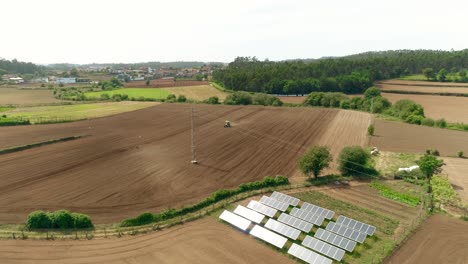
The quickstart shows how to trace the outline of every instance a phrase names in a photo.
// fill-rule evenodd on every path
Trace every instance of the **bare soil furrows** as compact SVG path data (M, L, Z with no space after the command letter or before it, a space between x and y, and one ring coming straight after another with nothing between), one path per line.
M444 158L445 165L442 173L447 175L449 180L453 187L457 192L462 200L466 203L468 203L468 179L467 175L468 169L468 159L454 158Z
M14 139L12 143L2 137L1 146L22 145L46 138L57 138L70 135L87 134L91 136L77 140L55 144L0 156L0 223L21 223L31 211L39 209L47 210L68 209L89 214L96 223L116 222L128 217L132 217L146 211L156 212L167 208L195 203L220 188L232 188L243 182L258 180L268 175L280 175L293 176L296 172L296 159L312 144L320 144L324 142L331 145L332 150L338 150L339 145L362 145L367 126L357 127L356 122L367 124L369 116L363 113L342 111L335 109L247 107L229 106L194 105L196 112L196 149L199 165L191 165L190 104L164 104L158 106L104 118L67 124L6 128L0 128L1 136ZM222 128L226 118L232 122L232 128ZM333 142L323 135L335 132ZM343 126L352 128L347 133ZM334 126L337 121L341 126Z
M392 82L387 81L383 82L379 82L375 84L383 91L395 91L416 92L431 93L438 94L442 93L451 94L468 94L468 88L465 83L465 86L459 85L454 85L450 82L451 86L444 85L440 85L437 83L433 83L429 82L428 84L424 84L424 82L417 84L416 82L410 81L404 82L406 81Z
M410 99L423 106L424 110L425 116L436 119L444 118L450 122L459 122L468 123L468 97L443 96L431 95L400 94L388 93L382 93L382 97L383 96L393 103L399 100L406 99Z
M384 151L418 153L423 153L428 149L435 149L439 150L440 154L444 156L453 156L459 151L463 151L468 154L468 133L463 131L458 131L407 124L402 122L379 120L375 120L375 136L372 137L370 142L372 146L375 146Z
M462 83L446 82L442 82L422 81L411 81L405 80L391 79L393 80L388 80L376 82L376 84L383 84L400 85L415 86L436 87L464 87L468 88L468 83Z
M115 263L119 264L130 263L148 264L161 263L295 263L285 256L271 249L263 243L259 243L254 238L226 225L209 218L204 219L178 226L162 231L143 235L101 240L83 241L62 241L58 243L53 241L7 240L0 241L0 262L7 264L36 263L65 263L69 264L78 263Z
M385 262L390 264L415 263L445 263L462 264L467 263L468 257L468 223L460 220L441 215L435 215L430 217L427 221L420 226L416 233L410 237L408 241Z

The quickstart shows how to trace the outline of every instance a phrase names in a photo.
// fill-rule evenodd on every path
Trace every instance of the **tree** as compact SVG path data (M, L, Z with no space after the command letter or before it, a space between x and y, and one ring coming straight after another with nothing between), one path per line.
M442 171L442 167L444 164L443 160L441 160L437 159L434 155L428 154L427 153L419 159L416 163L421 171L426 177L429 186L428 189L428 193L429 193L433 192L430 186L430 181L433 175L436 174L440 173Z
M146 82L146 86L149 86L150 84L150 79L147 79Z
M79 75L78 70L75 68L73 68L70 72L70 76L74 77L78 77Z
M461 70L459 74L461 78L462 83L463 82L466 82L467 80L467 71L465 70Z
M381 90L376 87L371 87L367 89L364 94L366 99L368 99L376 97L381 96Z
M301 171L306 175L310 177L312 173L316 179L322 170L328 167L332 160L332 156L328 148L323 146L314 146L301 157L298 162L298 166Z
M372 172L367 165L368 161L370 158L370 153L363 148L359 146L351 146L343 148L339 156L339 169L343 175L366 175Z
M430 80L435 78L435 73L433 69L431 68L424 68L422 71L423 75L428 79L426 80Z
M371 125L373 124L369 125L368 130L368 135L373 136L374 134L375 129L373 125Z
M438 80L442 82L445 82L447 78L447 70L444 68L442 68L438 73Z
M46 212L40 211L34 211L28 215L28 220L27 218L26 226L30 229L37 229L50 228L52 224L50 219Z

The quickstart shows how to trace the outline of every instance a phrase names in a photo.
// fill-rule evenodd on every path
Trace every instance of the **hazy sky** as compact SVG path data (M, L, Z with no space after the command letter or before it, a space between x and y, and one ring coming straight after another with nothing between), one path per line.
M189 0L185 1L131 0L82 0L78 1L56 0L0 0L0 57L40 63L68 62L73 63L167 61L189 60L230 62L237 56L256 56L261 59L279 60L298 58L316 58L324 56L337 56L369 51L395 49L431 49L456 50L468 48L468 0L425 1L417 0L287 0L283 1L269 0Z

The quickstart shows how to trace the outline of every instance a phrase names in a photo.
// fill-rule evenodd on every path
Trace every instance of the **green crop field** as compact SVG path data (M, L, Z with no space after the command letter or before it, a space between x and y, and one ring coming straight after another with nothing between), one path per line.
M3 113L10 117L21 117L25 119L29 119L32 123L51 123L69 121L73 121L93 118L106 116L140 109L159 104L155 102L133 102L127 101L125 102L112 102L100 103L80 104L68 105L50 106L28 107L22 107Z
M107 94L111 97L115 94L126 95L130 98L134 97L133 98L137 99L140 97L155 99L164 99L170 94L168 91L158 88L122 88L124 89L119 89L110 91L92 92L85 93L86 98L99 98L103 94Z

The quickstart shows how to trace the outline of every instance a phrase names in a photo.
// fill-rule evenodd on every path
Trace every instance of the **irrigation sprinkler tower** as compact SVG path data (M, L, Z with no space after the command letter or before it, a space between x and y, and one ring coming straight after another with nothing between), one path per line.
M191 107L191 140L192 146L191 144L192 158L191 163L194 164L198 164L198 162L196 159L196 147L195 140L196 136L195 131L195 115L193 105Z

